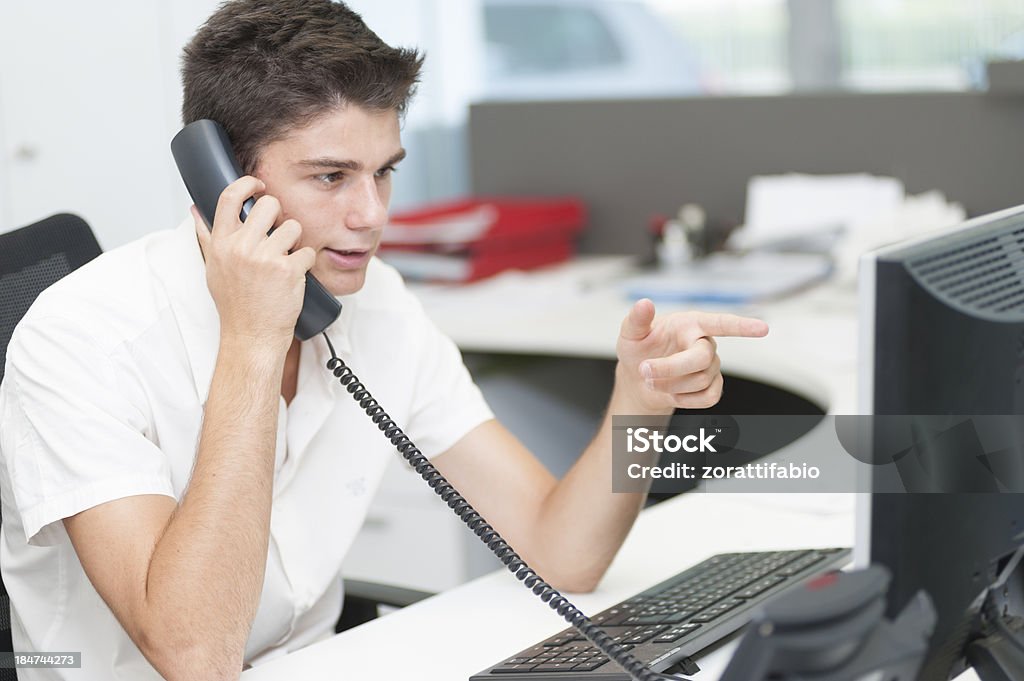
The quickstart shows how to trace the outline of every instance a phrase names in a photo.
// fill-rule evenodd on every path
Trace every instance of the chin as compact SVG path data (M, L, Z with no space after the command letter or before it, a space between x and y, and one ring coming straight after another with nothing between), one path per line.
M366 273L364 268L359 270L343 271L335 271L323 276L314 272L314 275L323 286L334 296L343 296L355 293L364 286Z

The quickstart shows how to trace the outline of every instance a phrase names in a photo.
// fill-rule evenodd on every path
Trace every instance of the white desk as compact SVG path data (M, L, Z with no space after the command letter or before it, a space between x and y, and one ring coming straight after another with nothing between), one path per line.
M629 272L630 258L600 256L581 259L570 266L550 268L525 274L510 272L468 287L413 286L431 317L464 351L531 354L614 359L619 327L632 302L620 292L618 281ZM823 284L787 299L736 308L711 306L707 309L754 315L769 322L770 334L762 339L723 338L718 340L724 373L767 383L799 394L834 414L855 414L857 315L856 292ZM659 314L681 309L677 306L658 304Z
M407 678L419 681L459 681L567 626L557 615L507 573L502 571L479 579L242 674L243 681L268 681L272 679L301 679L305 681L386 678ZM851 545L854 533L852 495L801 495L796 499L770 495L691 494L679 496L644 511L597 591L570 599L587 613L595 613L715 553L737 550L756 550ZM704 659L696 658L705 670L696 679L712 681L723 671L729 653L725 648Z

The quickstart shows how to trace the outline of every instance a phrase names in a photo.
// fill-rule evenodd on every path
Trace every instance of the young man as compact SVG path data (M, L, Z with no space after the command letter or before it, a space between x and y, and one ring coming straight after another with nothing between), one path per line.
M217 10L186 48L183 64L185 122L210 117L226 126L246 175L222 192L211 234L195 212L176 231L160 232L104 255L45 292L13 335L0 399L3 577L12 598L15 648L23 651L81 650L83 664L68 679L232 679L244 668L331 635L342 604L340 566L394 449L323 366L329 354L321 338L300 344L292 337L307 270L345 303L341 317L327 330L339 353L440 470L530 563L555 586L574 592L595 588L644 501L641 495L611 494L611 414L669 414L675 408L715 404L723 388L715 335L761 336L768 332L763 322L726 315L678 314L655 320L651 302L638 302L621 325L615 386L601 430L566 477L559 482L494 419L451 343L431 324L394 271L373 257L386 221L392 171L403 156L399 124L423 61L415 52L388 48L345 6L325 0L233 0ZM23 670L23 679L64 679L57 670ZM259 197L246 222L237 219L242 202Z

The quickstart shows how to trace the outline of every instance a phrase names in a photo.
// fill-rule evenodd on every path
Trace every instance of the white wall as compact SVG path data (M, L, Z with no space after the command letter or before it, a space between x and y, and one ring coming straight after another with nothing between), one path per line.
M2 218L4 227L18 226L60 210L77 212L97 227L104 247L119 244L152 227L147 223L155 217L164 218L171 211L170 174L163 160L166 123L160 40L161 7L155 3L115 2L100 4L61 2L54 6L48 3L5 3L0 6L0 127L3 137L2 169L5 191Z
M396 46L415 46L427 53L423 80L407 120L410 128L449 124L461 124L466 120L468 103L478 89L483 72L483 24L480 0L350 0L348 4L362 15L365 21L384 41Z
M182 46L218 4L219 0L104 0L97 2L58 0L49 3L0 2L0 231L7 231L59 211L78 212L92 225L104 250L113 248L154 230L172 227L187 215L189 201L174 168L168 144L180 126L180 85L178 65ZM395 203L409 204L428 199L439 192L431 178L450 171L443 153L430 153L430 146L417 141L424 131L461 126L465 119L466 103L477 82L482 26L478 18L479 0L357 0L350 3L383 39L393 44L419 46L429 53L424 80L407 119L405 134L411 140L410 151L425 157L411 159L396 179Z
M396 177L391 209L397 210L467 192L469 188L467 138L468 105L482 86L484 45L481 0L351 0L349 4L384 41L394 46L415 46L427 53L423 76L407 117L403 134L409 155Z

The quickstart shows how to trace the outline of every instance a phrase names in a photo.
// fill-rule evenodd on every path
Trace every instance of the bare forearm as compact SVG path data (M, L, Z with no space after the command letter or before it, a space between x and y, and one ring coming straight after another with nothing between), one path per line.
M223 665L229 676L240 671L245 644L260 599L268 545L273 471L283 354L256 345L223 339L205 410L203 427L195 466L184 496L155 547L147 579L146 599L148 634L170 638L155 643L155 649L165 649L172 641L188 650L208 644L215 652L212 658L201 663ZM208 678L220 678L219 670L207 669ZM194 652L201 658L207 653L201 649Z
M576 591L591 591L601 578L628 534L646 498L646 493L612 493L612 415L636 415L649 413L634 402L624 390L616 386L597 434L582 455L545 500L538 523L538 545L553 576L557 574L566 587Z

